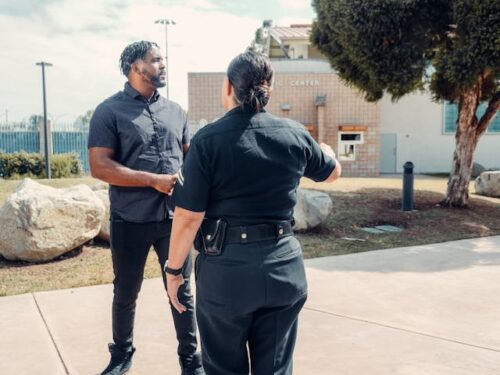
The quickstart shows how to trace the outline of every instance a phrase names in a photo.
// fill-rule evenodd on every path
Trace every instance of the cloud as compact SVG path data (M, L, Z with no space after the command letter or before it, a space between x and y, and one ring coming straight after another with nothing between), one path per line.
M177 6L166 9L156 4L130 6L123 20L124 30L138 30L138 21L141 25L141 34L129 32L130 41L142 38L153 40L159 44L163 51L165 45L164 26L153 23L157 18L169 18L175 20L176 25L168 27L169 48L168 52L169 60L169 68L170 96L186 108L187 104L187 73L203 71L225 71L231 59L237 54L244 51L251 41L255 31L260 25L260 21L252 18L223 13L217 10L206 11L194 7Z
M299 25L306 24L312 24L313 20L312 18L304 17L292 17L287 16L277 19L273 24L273 25L278 26L289 26L295 24L301 24Z
M15 1L8 1L0 2L0 14L15 16L24 17L27 15L35 14L41 12L47 4L60 0L40 0L36 1L30 0L17 0Z
M94 107L104 99L122 88L125 78L119 73L118 60L124 47L131 42L142 39L155 41L163 48L165 44L165 32L163 26L153 23L158 18L172 18L178 24L169 28L169 69L170 97L187 108L187 72L225 71L230 60L248 46L263 19L275 17L275 24L289 25L292 18L300 23L310 23L310 18L295 17L293 13L272 11L278 7L278 0L268 0L269 7L254 11L251 15L234 7L229 12L224 6L226 0L174 0L170 1L160 0L67 0L49 1L35 1L37 12L24 12L28 6L26 1L18 1L14 11L7 13L0 8L0 56L2 63L0 74L0 114L9 109L9 119L19 119L42 111L41 82L40 67L35 66L35 62L43 60L53 63L53 67L47 68L47 88L49 113L56 117L66 113L77 116ZM276 14L286 14L286 18L279 18Z
M66 1L54 2L47 5L43 14L44 22L50 25L49 32L53 34L69 34L92 33L100 33L102 32L116 30L120 19L120 12L126 8L126 2L119 0L108 0L104 2L97 0L88 0L84 1L78 0L64 0Z
M108 1L88 0L84 3L76 0L65 0L46 4L42 14L31 14L23 17L0 15L1 28L11 32L0 34L2 69L0 73L2 84L0 88L0 111L9 110L10 119L19 119L42 111L40 68L35 66L35 62L43 60L53 63L53 67L47 68L47 91L49 112L56 116L67 113L77 116L122 88L125 78L121 76L118 67L118 59L124 47L131 42L142 39L157 41L160 46L165 46L164 27L153 23L157 18L167 17L175 19L178 25L169 28L169 69L170 97L187 108L187 72L192 71L223 71L232 57L246 48L259 24L259 20L214 11L210 2L193 0L185 6L166 7L162 2L150 1L137 1L121 7L119 1Z
M285 13L287 10L294 9L294 10L301 9L310 9L312 0L279 0L280 6L284 9Z

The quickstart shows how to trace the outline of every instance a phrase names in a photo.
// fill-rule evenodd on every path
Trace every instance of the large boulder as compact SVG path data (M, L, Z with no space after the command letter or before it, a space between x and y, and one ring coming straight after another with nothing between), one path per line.
M102 202L104 206L105 210L101 224L101 228L97 237L102 240L109 242L110 238L110 206L109 193L107 189L102 189L100 190L95 190L95 193Z
M57 189L40 184L30 179L25 179L0 209L0 254L10 260L22 260L35 262L48 261L76 248L94 238L99 232L104 212L104 205L92 190L87 185L79 185L64 189Z
M325 220L332 211L333 207L333 203L329 194L322 192L313 190L297 189L297 203L294 209L295 226L294 227L295 230L306 230L317 226Z
M101 181L99 181L92 185L91 188L93 191L107 190L109 189L109 185L108 183Z
M486 169L486 168L480 164L476 162L474 162L472 166L471 173L471 177L474 178L478 177L482 173L487 170Z
M482 173L475 181L475 189L477 194L483 195L487 196L500 198L500 171L487 171Z
M105 208L105 213L102 220L101 224L101 228L97 237L102 240L108 242L110 241L110 211L109 188L109 184L103 181L99 181L92 185L91 188L102 202Z

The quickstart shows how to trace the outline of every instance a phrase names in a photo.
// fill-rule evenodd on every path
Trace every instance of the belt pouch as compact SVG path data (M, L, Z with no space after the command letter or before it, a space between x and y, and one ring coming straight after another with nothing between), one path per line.
M227 222L222 218L215 220L208 219L203 221L195 239L195 248L200 251L202 251L208 256L219 256L222 252L226 234Z

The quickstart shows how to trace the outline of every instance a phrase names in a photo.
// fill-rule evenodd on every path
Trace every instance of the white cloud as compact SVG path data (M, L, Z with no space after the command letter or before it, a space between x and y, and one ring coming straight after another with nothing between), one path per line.
M153 23L157 18L173 18L178 24L169 28L169 53L170 97L187 108L187 73L203 71L225 71L230 60L249 45L256 29L260 27L263 17L255 18L244 15L237 15L221 12L210 0L189 0L182 5L174 5L162 0L140 0L125 2L121 0L63 0L47 4L43 11L22 17L0 15L0 38L2 66L0 73L0 123L5 109L9 109L9 119L19 119L42 111L41 80L40 68L34 64L42 59L55 65L47 69L47 88L49 113L56 117L82 114L122 88L125 79L119 72L118 61L121 51L130 42L143 39L156 41L162 48L165 44L164 27ZM306 23L311 20L300 20Z
M290 17L286 16L276 20L274 23L275 26L289 26L295 24L301 24L299 25L308 24L312 24L313 20L314 19L302 17Z
M164 26L155 24L154 20L161 18L169 18L175 20L176 25L168 27L169 49L169 69L170 97L186 108L187 104L187 73L203 71L225 71L230 60L238 53L242 52L250 43L255 31L260 25L260 21L255 19L227 14L216 11L205 11L189 7L172 7L167 10L157 5L152 4L147 6L131 6L123 20L125 30L135 30L139 19L143 35L137 35L129 32L130 41L143 37L157 42L164 52L165 40Z
M282 6L285 12L286 12L287 9L310 9L312 0L279 0L280 5Z
M118 0L108 0L104 2L97 0L88 0L84 1L78 0L66 0L59 2L49 3L45 8L47 20L41 21L50 23L50 30L53 32L69 34L75 33L92 33L115 29L120 16L120 13L123 8L122 2Z

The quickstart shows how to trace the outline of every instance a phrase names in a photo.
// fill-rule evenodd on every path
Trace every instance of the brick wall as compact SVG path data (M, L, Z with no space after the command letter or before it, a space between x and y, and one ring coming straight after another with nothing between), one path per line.
M344 125L360 125L368 127L364 134L364 144L356 145L356 161L342 161L343 171L343 176L377 176L379 172L380 144L379 117L378 104L368 103L354 90L344 85L335 73L276 73L274 88L271 99L266 109L271 113L279 116L292 118L306 125L317 127L317 108L315 104L316 95L326 95L325 114L325 139L336 151L338 147L338 127ZM188 117L191 122L198 122L203 119L209 122L223 115L224 111L220 102L220 92L225 73L190 73L188 77L189 103L189 110ZM290 110L284 110L285 105Z

